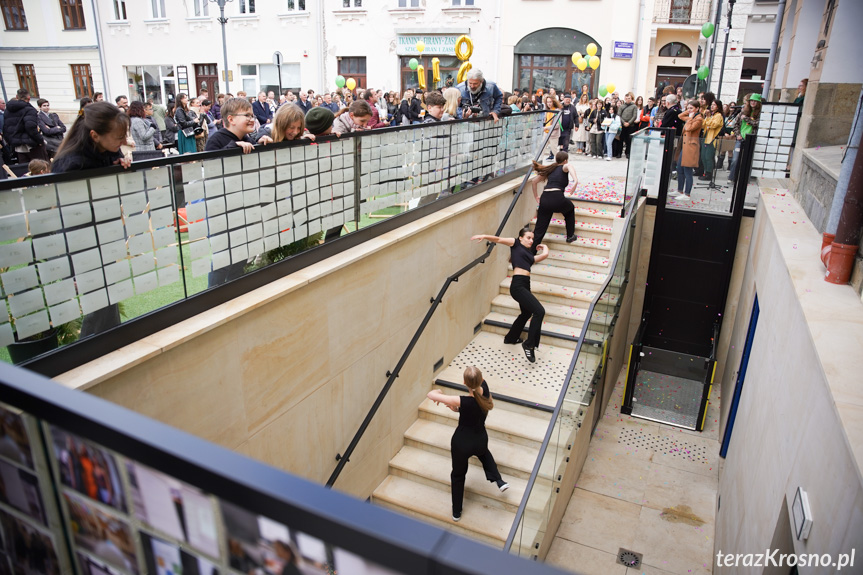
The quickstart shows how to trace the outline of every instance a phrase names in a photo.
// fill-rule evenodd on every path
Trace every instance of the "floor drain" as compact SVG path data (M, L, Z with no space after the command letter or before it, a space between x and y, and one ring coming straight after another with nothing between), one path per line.
M643 555L635 552L620 548L617 554L617 563L632 568L640 567Z

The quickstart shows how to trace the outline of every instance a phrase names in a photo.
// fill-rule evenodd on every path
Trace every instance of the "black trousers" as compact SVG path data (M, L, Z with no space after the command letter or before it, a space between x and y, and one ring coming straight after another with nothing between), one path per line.
M528 320L532 322L528 332L528 336L523 345L529 348L535 348L539 346L541 333L541 327L545 312L544 308L530 290L530 276L514 275L511 281L510 292L514 300L519 303L521 312L504 339L504 343L513 343L519 338Z
M568 151L572 133L572 129L565 131L561 131L558 142L559 147L564 151Z
M625 151L626 156L629 157L631 144L631 136L637 129L637 124L631 124L627 127L621 127L621 138Z
M488 481L501 485L503 481L493 457L488 448L488 436L485 428L475 429L464 427L458 427L452 436L451 443L452 469L451 475L453 515L458 515L462 512L465 480L470 457L475 456L479 458Z
M573 236L575 232L574 206L570 200L566 198L563 191L544 191L540 197L540 201L538 209L536 225L534 231L534 251L542 242L554 213L559 213L563 214L565 221L567 238Z

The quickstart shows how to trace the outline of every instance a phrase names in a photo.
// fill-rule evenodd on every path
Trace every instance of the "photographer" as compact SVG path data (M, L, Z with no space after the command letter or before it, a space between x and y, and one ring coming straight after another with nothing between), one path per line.
M461 93L464 118L480 115L490 115L495 121L499 121L503 96L501 91L494 82L484 80L481 70L473 69L467 73L466 80L458 86Z

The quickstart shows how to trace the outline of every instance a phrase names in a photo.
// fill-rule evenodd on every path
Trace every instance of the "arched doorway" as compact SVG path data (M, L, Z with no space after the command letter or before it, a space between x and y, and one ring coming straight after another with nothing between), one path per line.
M514 65L513 88L533 92L539 89L555 88L556 92L564 90L581 92L582 86L586 85L591 96L596 97L598 73L599 69L593 70L589 67L582 72L571 62L571 55L575 52L586 54L586 46L591 43L597 44L597 56L601 56L602 49L600 44L592 37L579 31L566 28L548 28L531 33L520 40L514 48Z

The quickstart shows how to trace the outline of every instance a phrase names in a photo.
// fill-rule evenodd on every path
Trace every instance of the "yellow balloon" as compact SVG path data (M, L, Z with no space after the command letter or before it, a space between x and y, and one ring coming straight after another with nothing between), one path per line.
M423 41L418 41L416 44L416 50L421 53L424 51L425 47L425 45Z
M441 81L440 70L440 62L439 58L435 57L432 60L432 64L433 82L437 83Z
M586 48L587 54L590 56L595 56L597 52L597 48L596 44L592 43L590 43Z
M416 71L418 75L418 84L420 89L425 90L426 88L426 76L424 68L422 65L419 65Z
M583 71L587 68L588 64L587 60L583 57L576 62L576 66L579 70Z
M608 83L606 86L607 90L609 93L613 93L614 92L616 87L614 83Z
M472 64L468 61L464 61L461 65L458 71L457 76L456 82L460 84L465 81L465 77L468 71L472 68Z
M467 61L473 53L473 46L472 41L467 35L462 35L456 40L455 49L455 54L458 59L462 61Z
M356 83L355 79L351 78L349 78L346 82L346 87L351 91L355 89L356 87Z
M572 58L571 58L574 65L577 65L578 60L582 59L582 57L581 53L577 52L573 53Z
M598 68L600 64L600 58L596 56L591 56L589 62L590 67L594 70Z

